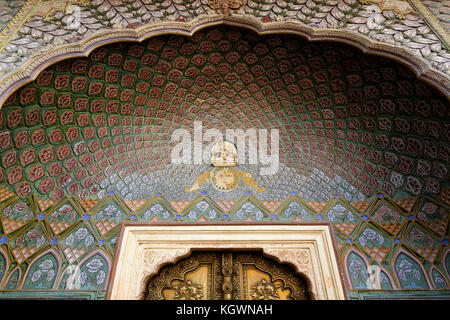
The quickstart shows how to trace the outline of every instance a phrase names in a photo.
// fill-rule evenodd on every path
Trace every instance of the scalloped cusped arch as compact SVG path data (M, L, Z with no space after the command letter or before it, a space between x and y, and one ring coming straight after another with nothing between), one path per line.
M65 194L81 198L101 198L114 193L125 199L147 199L160 192L169 200L191 200L195 195L185 191L201 173L207 171L208 165L174 165L170 163L171 135L174 129L183 128L193 131L195 121L202 121L203 128L232 129L280 129L280 164L278 172L272 176L260 176L253 165L240 165L242 170L252 173L257 184L264 187L266 191L255 193L262 199L283 201L292 191L308 201L328 201L336 191L350 201L363 201L380 191L392 197L408 195L438 195L448 187L449 142L450 132L448 101L440 92L416 77L409 68L386 58L364 54L349 45L331 42L309 42L295 35L258 35L254 32L234 27L221 26L204 29L189 37L174 35L157 36L140 43L119 43L97 48L87 57L61 61L41 72L35 81L19 89L9 97L0 111L1 181L20 197L35 194L42 199L60 200ZM202 186L214 199L238 199L249 187L242 183L232 192L222 193L207 185Z

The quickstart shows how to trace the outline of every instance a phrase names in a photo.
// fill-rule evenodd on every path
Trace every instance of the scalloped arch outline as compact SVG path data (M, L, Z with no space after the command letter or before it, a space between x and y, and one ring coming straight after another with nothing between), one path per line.
M96 48L109 44L123 41L140 42L159 35L176 34L184 36L191 36L196 32L208 27L220 25L226 25L254 30L258 35L279 34L292 34L303 37L310 41L331 41L345 43L359 49L365 54L373 54L392 59L405 65L411 69L419 79L426 82L440 91L450 100L450 77L440 71L433 69L425 59L414 55L405 49L393 45L372 40L365 36L351 31L335 29L320 29L310 27L300 22L292 21L263 23L250 16L217 14L195 19L189 22L162 22L150 24L134 29L121 29L98 32L89 37L76 43L63 45L57 47L34 57L29 60L17 71L5 76L0 82L0 108L12 92L20 87L35 80L39 73L49 66L59 61L77 57L86 57Z
M429 288L424 290L431 290L434 286L431 282L427 273L422 263L411 254L404 250L404 249L400 248L396 253L393 258L392 261L392 265L393 273L398 284L399 290L403 289L399 278L395 264L398 258L401 254L403 254L417 263L417 264L421 270Z
M78 289L76 288L72 288L74 282L80 271L80 267L87 261L91 258L98 254L106 261L107 266L107 270L106 275L103 286L103 289L106 289L109 282L110 277L112 268L112 264L110 259L107 254L100 249L96 249L85 257L76 264L74 272L69 276L68 281L70 281L70 289L64 289L67 290ZM59 278L55 283L55 288L59 288L59 287L64 276L68 271L69 273L69 268L74 265L70 265L64 269L61 274Z
M58 264L57 269L55 273L55 277L59 277L58 276L61 270L62 264L62 260L58 253L55 249L52 248L45 251L35 258L34 257L33 261L28 267L24 274L21 285L20 284L20 289L27 290L22 287L26 284L26 280L33 265L38 262L38 260L45 256L45 255L50 254L55 258ZM55 279L51 289L54 289L58 279Z

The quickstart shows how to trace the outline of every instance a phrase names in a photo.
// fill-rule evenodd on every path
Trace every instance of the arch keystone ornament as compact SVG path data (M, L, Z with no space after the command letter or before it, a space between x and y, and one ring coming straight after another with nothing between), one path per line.
M298 223L272 225L268 224L234 224L222 225L209 223L192 225L166 224L154 224L124 223L119 238L116 256L107 293L107 299L133 300L146 298L148 280L156 276L163 267L187 257L194 251L213 251L226 250L230 251L259 250L264 255L274 260L278 263L287 263L298 273L304 276L308 283L314 299L340 300L348 298L347 290L343 281L343 274L338 263L332 233L331 225L327 223L303 224Z
M241 180L254 189L259 192L264 192L265 189L258 186L250 173L240 171L234 168L238 163L238 156L236 148L234 145L227 141L220 141L215 144L211 150L211 163L215 168L212 170L199 175L194 184L190 187L186 187L186 192L192 192L199 189L202 184L210 179L211 184L216 190L224 192L229 192L235 189L239 184Z

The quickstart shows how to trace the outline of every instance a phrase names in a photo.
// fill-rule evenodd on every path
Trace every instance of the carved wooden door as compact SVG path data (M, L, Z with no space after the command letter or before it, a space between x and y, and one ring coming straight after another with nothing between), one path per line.
M163 267L158 274L150 279L147 285L147 291L144 299L155 300L265 300L302 300L311 298L307 283L303 276L298 275L290 266L277 263L273 260L262 256L260 252L221 251L213 252L195 251L190 256L173 264Z

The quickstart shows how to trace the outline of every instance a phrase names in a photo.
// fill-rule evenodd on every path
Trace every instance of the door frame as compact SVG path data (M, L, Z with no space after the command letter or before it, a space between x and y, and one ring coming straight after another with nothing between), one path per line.
M192 250L248 249L252 250L256 249L261 250L264 255L282 263L286 263L292 266L296 272L303 274L308 280L315 300L335 300L348 299L348 292L337 254L333 228L329 222L309 223L300 222L282 223L236 223L231 222L226 224L212 223L148 223L126 222L122 224L118 241L110 280L108 285L106 298L113 300L135 300L143 298L147 279L158 272L163 266L189 256Z

